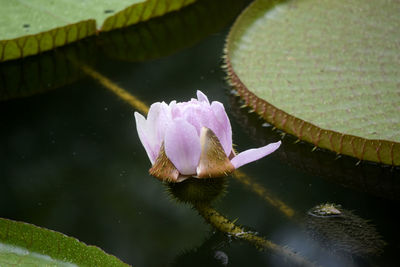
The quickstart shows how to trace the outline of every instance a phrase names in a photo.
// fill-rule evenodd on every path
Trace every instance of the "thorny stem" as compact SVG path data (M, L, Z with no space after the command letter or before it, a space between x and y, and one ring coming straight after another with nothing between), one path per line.
M230 221L210 206L206 204L195 204L193 205L200 215L211 225L218 230L234 237L240 239L244 240L254 245L256 248L264 250L269 251L279 256L285 260L289 261L297 266L315 266L314 264L303 257L286 248L280 246L255 234L251 232L247 231L243 228Z

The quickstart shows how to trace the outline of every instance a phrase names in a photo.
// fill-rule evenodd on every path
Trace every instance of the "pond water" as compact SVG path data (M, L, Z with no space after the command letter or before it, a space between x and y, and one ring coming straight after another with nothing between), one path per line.
M0 116L1 120L0 143L0 217L26 222L58 231L100 248L135 266L291 266L292 262L281 255L256 246L252 241L216 231L199 213L191 203L183 203L171 193L186 188L172 188L147 174L150 163L137 135L133 114L135 109L91 77L84 74L75 63L85 64L148 104L159 101L185 101L195 96L196 90L200 89L212 100L218 100L224 104L232 123L234 142L238 151L280 140L284 143L278 151L265 158L241 168L242 178L231 176L220 180L217 186L206 187L204 194L211 193L219 197L210 205L221 214L250 233L289 249L317 265L328 266L393 266L396 262L400 235L396 213L398 209L400 172L398 168L383 167L345 157L338 158L333 153L317 150L312 152L313 146L309 144L295 143L296 139L273 129L248 110L241 108L241 100L232 95L221 67L224 41L234 18L248 1L240 1L229 7L208 0L180 11L124 30L102 35L42 55L0 65ZM341 216L316 217L309 214L311 207L328 202L340 205ZM295 212L290 218L273 204L279 201ZM223 192L209 192L217 188Z

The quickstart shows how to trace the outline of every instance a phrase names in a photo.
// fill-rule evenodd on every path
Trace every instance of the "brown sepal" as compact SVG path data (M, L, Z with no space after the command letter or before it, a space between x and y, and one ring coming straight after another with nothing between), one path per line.
M202 178L210 178L227 176L230 173L235 170L229 159L226 155L222 146L214 132L208 128L202 127L200 135L201 151L200 161L197 170L197 177Z
M165 152L164 143L162 143L159 154L155 162L151 168L150 167L149 173L162 181L173 182L179 182L180 180L178 179L179 175L179 172L173 164L167 157Z

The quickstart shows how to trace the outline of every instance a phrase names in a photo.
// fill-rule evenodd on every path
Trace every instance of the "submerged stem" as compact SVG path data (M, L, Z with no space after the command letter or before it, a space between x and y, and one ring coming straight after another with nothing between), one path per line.
M127 102L133 107L143 114L147 114L149 109L148 105L147 105L139 99L125 90L103 75L92 68L84 64L80 63L79 64L79 65L83 72L84 72L91 77L97 81L106 88L115 94L123 100Z
M239 170L234 170L236 171L232 173L232 177L233 177L237 180L243 184L247 186L255 193L261 197L266 201L273 206L277 208L286 216L292 219L295 214L295 210L290 207L277 197L273 196L271 192L270 192L264 187L262 185L255 182L248 175L244 173Z

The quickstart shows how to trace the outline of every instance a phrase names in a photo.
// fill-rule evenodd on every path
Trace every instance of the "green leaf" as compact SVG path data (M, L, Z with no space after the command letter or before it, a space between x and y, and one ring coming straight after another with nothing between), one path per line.
M14 1L0 0L0 62L32 55L74 42L88 36L96 34L97 31L107 31L127 26L159 16L169 12L177 10L195 1L196 0L117 0L111 1L107 0L91 1L72 0L68 1L54 1L50 2L45 0L19 1Z
M275 2L258 0L253 3L237 20L228 37L226 48L226 64L231 83L235 86L245 102L271 123L283 130L317 146L361 159L395 165L400 165L400 62L400 2L392 0L383 1L365 0L346 1L314 0L282 1Z
M93 246L89 246L81 242L76 239L57 232L42 228L29 224L0 218L0 266L80 266L129 266L115 257L106 253L97 247Z

